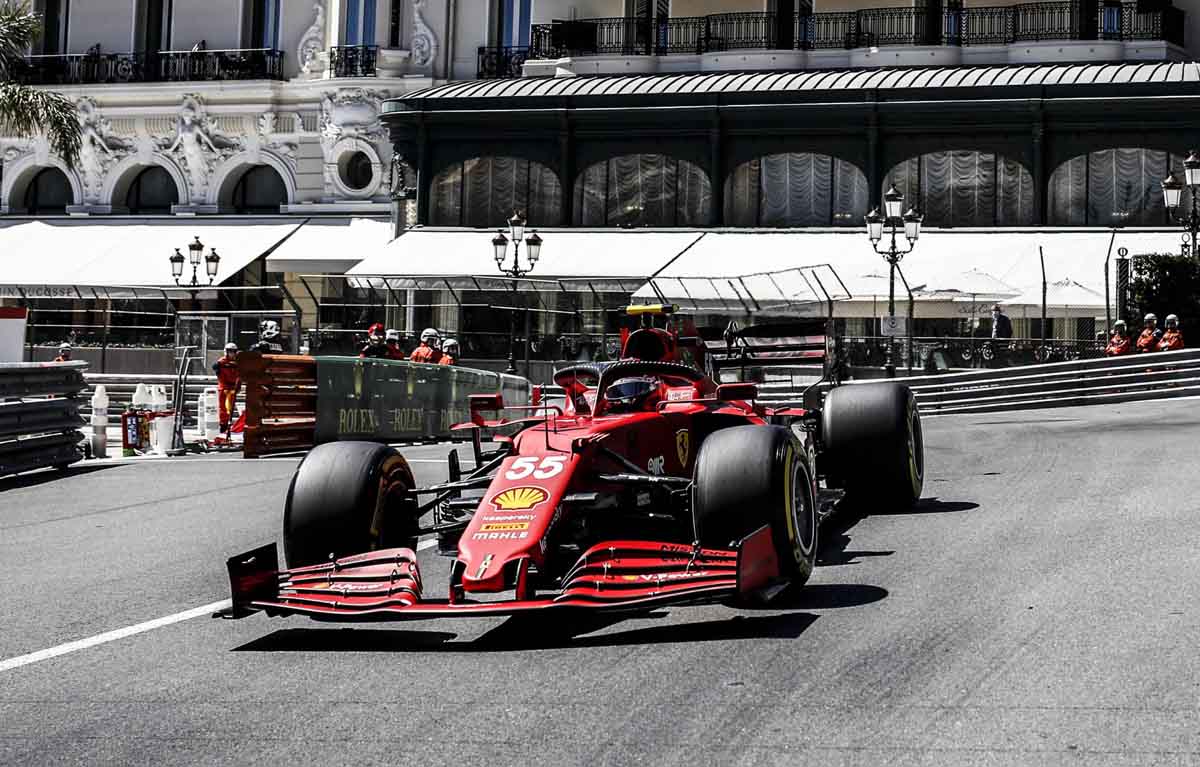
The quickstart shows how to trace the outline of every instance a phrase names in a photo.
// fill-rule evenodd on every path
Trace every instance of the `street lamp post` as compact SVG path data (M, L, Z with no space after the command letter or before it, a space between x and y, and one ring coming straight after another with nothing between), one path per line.
M1200 258L1200 253L1197 249L1197 240L1200 233L1200 208L1197 201L1200 196L1200 157L1193 150L1183 162L1184 170L1184 182L1179 182L1172 172L1161 182L1165 205L1173 222L1184 225L1185 231L1182 239L1181 254L1186 257ZM1180 213L1179 208L1181 204L1182 192L1186 186L1190 194L1190 210Z
M542 239L535 230L525 239L526 221L520 212L516 211L508 221L509 233L513 247L511 265L505 266L508 255L509 239L502 230L498 230L497 236L492 239L492 243L496 264L501 273L512 279L514 305L510 312L509 352L506 373L513 374L517 373L515 344L517 315L516 303L518 291L518 280L530 273L535 267L540 254ZM526 256L528 267L522 268L519 254L521 242L523 238L526 246Z
M204 255L204 246L196 235L193 242L187 246L189 252L186 259L178 247L169 258L173 278L176 285L188 288L194 303L198 290L202 285L198 278L198 270L202 261L205 267L209 286L213 283L218 272L221 257L217 253L215 248L210 249L209 255ZM181 284L185 262L191 263L192 271L190 282Z
M889 290L888 317L891 328L895 326L895 278L897 266L904 256L913 250L918 239L923 217L910 208L907 213L901 214L903 207L903 195L892 185L884 195L884 215L880 214L878 209L872 210L865 218L869 238L874 250L885 258L889 265ZM887 377L892 378L895 374L895 365L893 357L893 342L889 336L885 368ZM907 249L899 249L897 235L902 231L908 243ZM885 227L889 228L890 241L882 250L879 244L885 235Z

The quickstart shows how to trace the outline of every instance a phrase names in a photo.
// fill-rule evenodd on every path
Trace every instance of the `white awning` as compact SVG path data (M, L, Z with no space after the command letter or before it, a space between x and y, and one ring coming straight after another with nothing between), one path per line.
M365 257L382 249L391 239L393 224L388 220L355 217L351 218L311 218L296 232L266 258L267 272L278 272L343 274L360 263Z
M206 249L215 248L221 259L214 285L220 284L269 251L301 225L301 221L250 219L219 218L209 219L79 219L0 222L0 285L8 296L25 291L29 296L53 295L70 286L174 286L169 259L177 247L186 257L188 244L198 236ZM198 279L207 286L204 263L200 265ZM185 264L185 279L191 279L190 266Z
M983 273L1012 288L1009 296L1040 286L1042 277L1038 247L1044 251L1046 278L1051 282L1069 279L1103 295L1105 281L1104 264L1113 230L998 230L956 229L924 231L913 252L905 256L900 265L911 287L923 286L923 292L961 291L964 274ZM675 285L678 281L728 279L749 274L776 273L823 264L831 265L855 299L887 293L887 266L882 256L873 251L864 233L857 229L742 232L711 231L655 277L655 286ZM1112 247L1110 271L1114 273L1118 248L1127 247L1129 255L1178 251L1179 233L1175 231L1119 229ZM688 297L685 290L667 299ZM897 293L903 295L903 288L897 279Z
M547 281L554 289L634 292L651 276L704 237L704 232L672 230L620 230L538 229L543 241L540 258L529 276L532 282ZM510 284L497 267L491 242L495 230L415 229L408 231L365 259L347 274L367 277L387 277L391 288L414 287L422 288L503 289ZM522 267L527 265L523 246L521 256ZM511 250L506 264L511 262Z

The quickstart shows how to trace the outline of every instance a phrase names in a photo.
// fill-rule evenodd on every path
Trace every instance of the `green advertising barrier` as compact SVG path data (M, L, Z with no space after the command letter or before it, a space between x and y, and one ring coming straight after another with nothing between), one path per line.
M388 442L447 438L452 425L469 421L468 395L501 392L507 404L522 405L528 403L529 383L526 379L482 370L379 359L344 357L316 357L317 397L315 443L354 439Z

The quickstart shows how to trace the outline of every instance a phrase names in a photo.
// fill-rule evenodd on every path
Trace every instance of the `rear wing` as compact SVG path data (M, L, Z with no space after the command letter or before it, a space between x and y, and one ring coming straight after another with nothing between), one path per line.
M833 332L831 319L815 319L784 323L752 326L741 328L732 321L723 334L724 348L718 343L711 345L710 352L717 370L741 369L743 380L747 369L778 366L811 367L814 374L835 383L841 380L844 364L841 341Z

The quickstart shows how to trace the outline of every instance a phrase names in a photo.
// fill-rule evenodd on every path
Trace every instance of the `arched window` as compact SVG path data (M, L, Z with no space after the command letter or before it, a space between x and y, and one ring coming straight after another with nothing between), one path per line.
M704 226L708 224L712 201L711 184L705 171L694 163L658 154L632 154L615 157L586 168L575 180L573 223L579 226Z
M30 214L41 215L66 214L66 207L74 203L71 186L65 174L57 168L44 168L38 171L27 187L25 198L25 209Z
M515 157L475 157L451 165L434 176L431 189L430 224L445 226L486 227L503 226L515 210L522 211L531 226L552 226L561 224L561 185L555 173L544 164Z
M126 197L126 207L131 214L170 214L172 206L179 203L176 184L168 172L160 166L152 166L141 171L133 181Z
M1058 166L1051 175L1047 192L1048 217L1050 224L1061 226L1108 226L1116 224L1153 226L1167 223L1160 183L1170 170L1182 181L1182 157L1159 150L1129 147L1102 150L1074 157Z
M859 226L867 212L868 191L866 177L854 164L822 154L802 153L783 153L763 156L739 165L726 180L725 223L730 226L757 227Z
M236 213L279 213L281 205L287 204L287 194L286 187L282 179L274 169L266 165L258 165L246 171L237 182L233 190L231 204Z
M1019 162L991 153L973 150L944 150L910 158L892 168L884 182L884 190L893 185L905 196L905 208L911 207L924 215L924 225L938 227L963 226L979 227L1031 225L1035 223L1032 176Z

